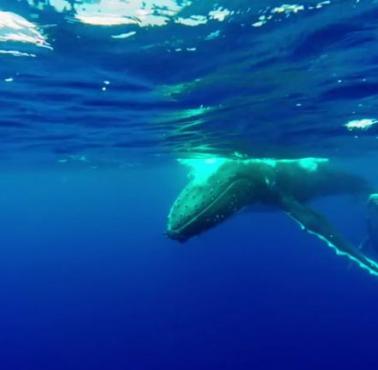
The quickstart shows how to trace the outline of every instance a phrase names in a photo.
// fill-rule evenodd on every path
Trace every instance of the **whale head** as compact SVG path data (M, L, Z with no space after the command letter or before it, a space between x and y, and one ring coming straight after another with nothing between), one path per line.
M177 198L172 206L168 217L167 234L169 238L183 242L213 227L222 222L237 212L242 208L250 201L251 193L251 180L247 177L240 176L240 172L238 166L234 166L230 160L219 160L196 163L196 171L192 180L183 190Z

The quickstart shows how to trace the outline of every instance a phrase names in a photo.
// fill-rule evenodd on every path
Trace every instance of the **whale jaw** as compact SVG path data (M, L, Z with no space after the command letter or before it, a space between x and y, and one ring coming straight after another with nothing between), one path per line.
M174 203L168 216L167 233L168 237L176 241L184 242L194 236L204 232L222 222L246 206L250 199L250 182L245 179L233 179L230 181L222 181L217 178L205 185L199 185L191 183L184 189Z

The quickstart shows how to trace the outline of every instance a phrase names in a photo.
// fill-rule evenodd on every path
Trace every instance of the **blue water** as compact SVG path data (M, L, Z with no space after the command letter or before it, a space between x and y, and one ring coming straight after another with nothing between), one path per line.
M0 300L0 368L8 370L119 370L215 369L219 370L322 369L377 369L378 279L339 256L315 238L303 232L285 214L245 212L181 246L165 236L167 214L175 198L187 182L187 169L176 162L177 158L201 154L289 157L328 156L342 168L363 175L378 187L377 160L377 26L378 6L374 0L288 3L292 8L277 1L176 1L64 1L0 0ZM366 237L365 204L352 197L333 197L313 202L356 246ZM369 122L368 127L346 126L352 122Z

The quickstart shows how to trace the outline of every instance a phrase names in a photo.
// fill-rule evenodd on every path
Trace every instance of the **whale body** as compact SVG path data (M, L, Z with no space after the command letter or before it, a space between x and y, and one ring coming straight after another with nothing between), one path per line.
M171 239L183 242L210 229L223 222L246 207L257 204L261 204L270 208L283 211L297 222L301 228L318 237L339 254L344 255L372 274L378 275L378 264L343 238L332 226L324 216L307 206L307 202L318 197L341 194L362 194L367 195L372 192L372 188L365 179L333 168L329 160L325 158L277 159L244 159L210 158L208 159L198 159L180 160L184 164L189 165L192 169L192 179L179 195L172 206L168 215L167 234Z

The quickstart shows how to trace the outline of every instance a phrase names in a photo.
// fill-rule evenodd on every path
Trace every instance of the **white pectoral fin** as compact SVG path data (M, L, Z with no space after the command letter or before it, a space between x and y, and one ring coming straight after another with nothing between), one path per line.
M368 202L367 226L368 232L368 242L366 243L370 250L376 255L378 255L378 193L374 193L370 195Z
M301 226L301 228L312 234L316 235L320 239L326 243L330 247L334 249L338 255L342 255L347 257L351 260L356 263L362 268L367 270L372 274L378 276L378 264L363 254L361 250L359 250L341 236L336 231L324 216L302 204L293 198L284 196L282 196L280 200L282 209Z

